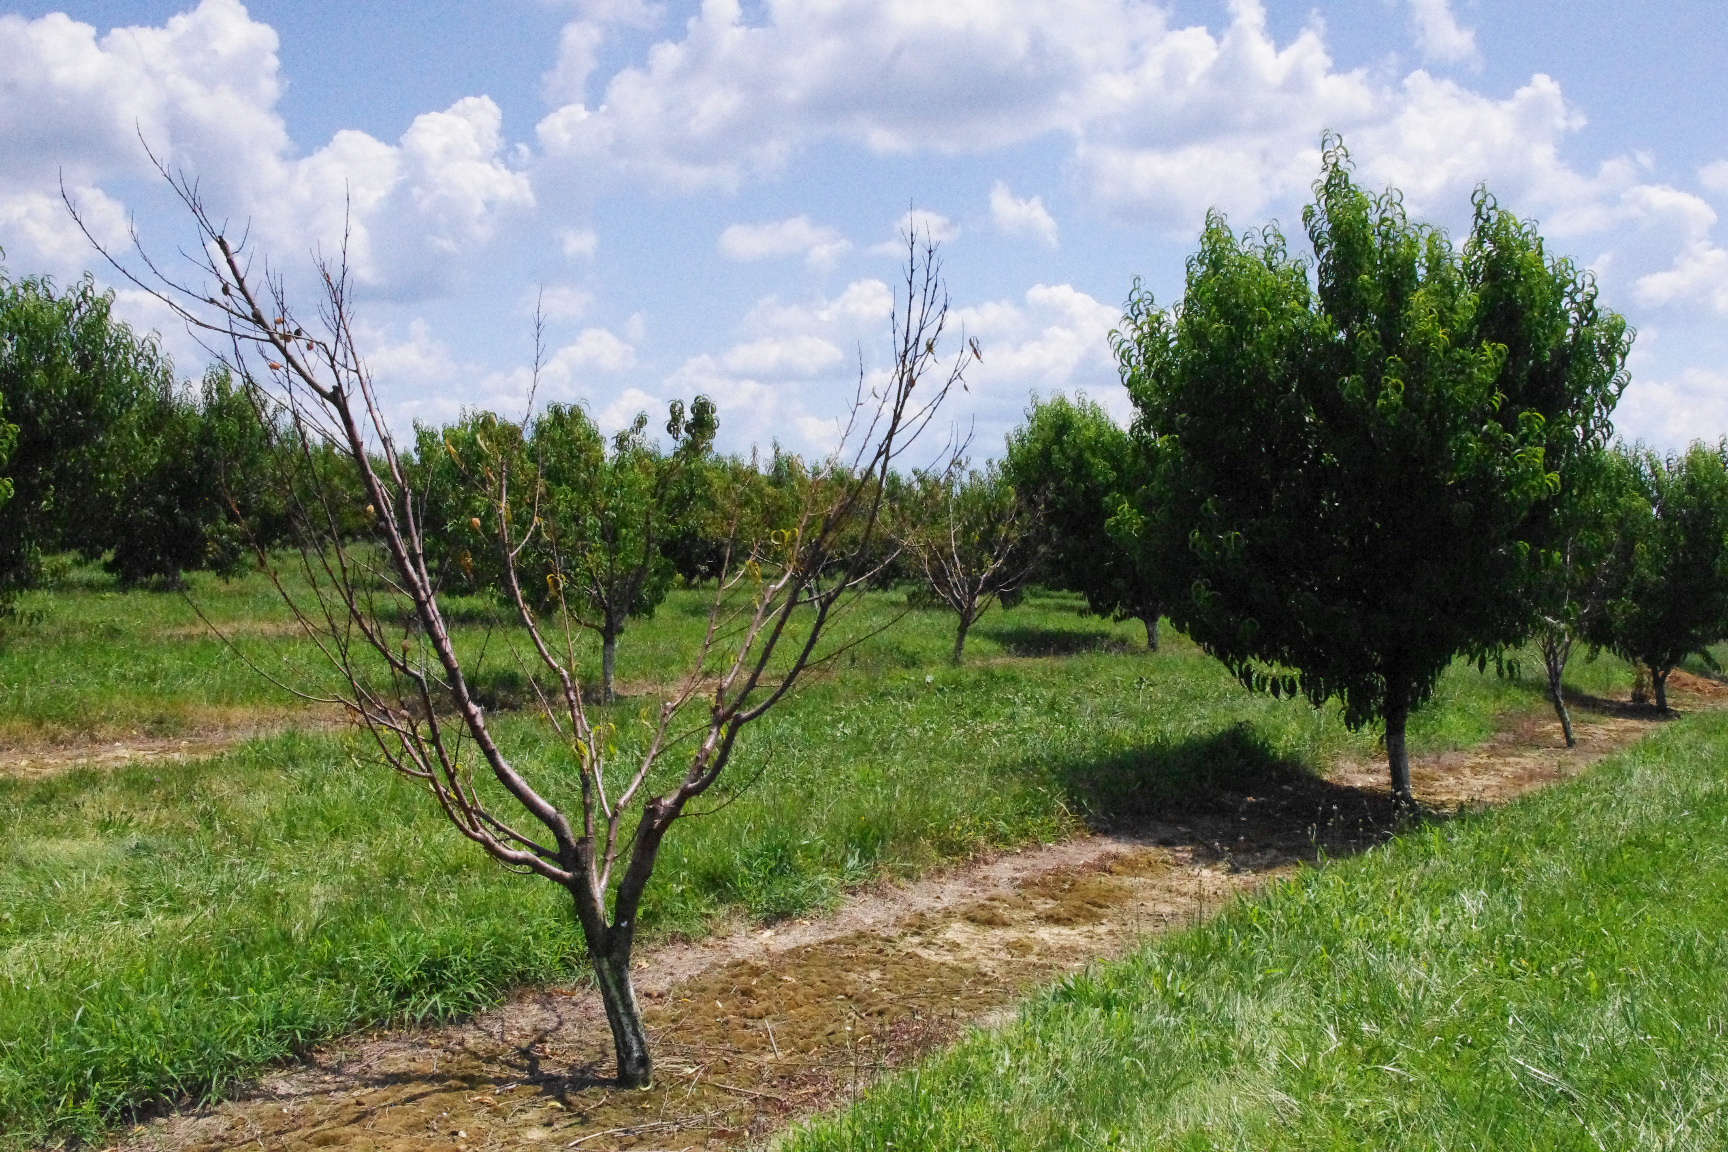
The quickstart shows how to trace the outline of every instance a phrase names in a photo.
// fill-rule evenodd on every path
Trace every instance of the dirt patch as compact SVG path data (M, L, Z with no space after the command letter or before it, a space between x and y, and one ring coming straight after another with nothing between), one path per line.
M641 991L657 1057L655 1087L628 1093L610 1085L610 1039L596 999L587 989L535 989L460 1026L348 1039L317 1050L305 1063L267 1077L244 1099L157 1119L135 1130L119 1148L207 1152L219 1149L638 1149L737 1148L759 1141L801 1115L845 1102L881 1073L955 1039L965 1028L1000 1020L1031 988L1128 950L1148 934L1205 918L1233 898L1323 853L1335 857L1384 840L1397 822L1381 765L1347 764L1329 779L1270 784L1267 795L1219 793L1120 835L1091 836L983 860L904 886L884 885L853 894L833 917L735 931L700 943L664 946L643 957ZM1497 802L1572 774L1650 729L1654 714L1624 709L1577 716L1578 748L1564 749L1556 725L1528 717L1480 749L1422 759L1412 771L1418 796L1435 812Z
M81 767L114 768L140 762L177 762L213 756L243 742L293 729L330 729L346 725L344 717L332 711L305 709L264 710L251 708L191 717L180 732L171 735L119 732L82 735L63 739L40 736L0 740L0 778L41 779Z

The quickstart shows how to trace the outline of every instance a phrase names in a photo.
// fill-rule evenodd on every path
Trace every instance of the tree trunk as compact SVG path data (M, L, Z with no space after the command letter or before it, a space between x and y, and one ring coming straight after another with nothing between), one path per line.
M1147 649L1152 652L1157 652L1160 646L1159 627L1160 618L1158 612L1154 612L1150 615L1143 618L1147 636Z
M1666 668L1659 671L1652 666L1651 671L1651 679L1657 710L1665 715L1669 710L1666 695L1666 681L1672 669Z
M1406 729L1409 707L1408 685L1400 680L1389 680L1385 705L1385 738L1392 791L1400 807L1414 807L1406 740Z
M1541 644L1551 701L1562 726L1567 748L1575 747L1575 737L1570 716L1563 697L1563 676L1570 647L1566 639L1546 634Z
M957 630L952 657L952 663L957 666L962 664L965 641L970 627L973 622L972 617L966 614L961 614Z
M1554 672L1550 672L1549 683L1551 700L1562 726L1566 747L1571 748L1576 746L1574 731L1569 713L1563 698L1560 676Z
M601 703L610 704L615 700L613 681L618 630L608 619L602 631Z
M625 1088L645 1088L650 1086L652 1067L646 1032L635 996L630 970L630 943L633 933L615 928L608 932L600 947L590 946L590 956L614 1042L618 1085Z

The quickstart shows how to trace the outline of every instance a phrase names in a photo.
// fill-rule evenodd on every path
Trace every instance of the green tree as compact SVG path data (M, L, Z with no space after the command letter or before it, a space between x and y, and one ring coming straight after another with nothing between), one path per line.
M1549 695L1569 748L1576 743L1563 689L1564 672L1577 645L1601 632L1610 603L1624 580L1616 556L1619 529L1627 515L1637 512L1642 498L1636 482L1632 463L1625 453L1604 449L1578 458L1565 486L1556 494L1553 514L1547 521L1551 545L1536 552L1528 571L1530 583L1527 593L1537 612L1534 642L1544 666Z
M897 537L918 562L928 594L958 616L952 662L961 664L969 629L992 604L1013 596L1022 586L1036 563L1036 511L1013 485L994 460L981 469L966 468L962 462L939 474L919 473L901 505Z
M274 494L273 474L281 466L271 456L281 449L251 396L222 368L208 371L197 393L178 390L155 396L135 406L104 439L116 460L112 492L101 517L93 521L85 550L93 555L107 551L106 567L128 585L155 579L175 587L186 570L209 568L227 576L238 570L255 549L281 543L287 532L286 509Z
M1649 669L1658 709L1667 712L1666 681L1673 668L1690 654L1711 660L1708 647L1728 633L1728 443L1728 439L1712 447L1696 442L1685 453L1664 458L1646 449L1631 450L1624 459L1638 496L1620 503L1614 527L1618 591L1600 618L1593 638L1629 660L1640 661Z
M10 463L13 497L0 508L0 588L18 589L35 579L42 554L70 547L100 554L107 546L102 533L112 522L112 505L134 463L127 453L139 443L134 437L108 441L137 409L172 395L175 384L172 365L152 337L142 337L112 315L113 293L99 291L89 276L62 290L46 278L0 279L0 396L5 396L9 420L17 427Z
M1357 187L1343 146L1328 139L1315 202L1302 213L1315 263L1292 257L1276 227L1238 237L1213 213L1188 264L1183 303L1164 311L1137 285L1115 344L1155 472L1141 500L1147 544L1185 593L1170 603L1171 618L1250 686L1341 701L1349 725L1384 719L1390 777L1397 796L1411 800L1405 722L1458 654L1486 655L1529 633L1535 613L1526 592L1531 553L1552 540L1548 505L1575 460L1607 439L1631 335L1620 316L1599 309L1594 281L1567 260L1550 258L1537 231L1479 190L1471 233L1459 252L1440 230L1409 220L1396 190L1372 196Z
M18 429L16 425L4 421L5 412L4 393L0 393L0 473L5 472L16 443ZM13 492L13 484L9 475L0 474L0 506L4 505L11 497Z
M542 492L540 514L548 591L571 608L573 617L600 636L602 651L600 694L604 702L613 700L616 645L629 617L650 617L669 592L675 569L662 547L688 512L695 491L689 480L711 448L716 426L713 405L699 396L686 420L680 404L673 408L668 425L674 448L664 455L648 438L645 412L607 442L582 407L553 405L533 424L530 447Z
M1148 477L1140 445L1100 405L1082 395L1073 400L1059 395L1043 401L1034 398L1024 425L1009 433L1002 471L1018 491L1028 494L1039 508L1040 540L1039 577L1050 585L1083 594L1089 611L1119 620L1136 618L1145 624L1149 649L1157 650L1161 606L1148 555L1122 540L1119 515L1126 500L1145 486Z

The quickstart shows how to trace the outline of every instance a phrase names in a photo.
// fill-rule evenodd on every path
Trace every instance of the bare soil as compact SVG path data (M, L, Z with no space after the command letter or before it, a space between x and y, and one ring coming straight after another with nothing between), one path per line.
M77 734L48 731L0 733L0 778L40 779L82 767L115 768L138 762L183 761L213 756L246 741L292 729L325 728L345 725L344 716L332 710L245 707L228 709L206 708L177 719L176 730L168 734L137 730L119 730Z
M1237 895L1289 873L1303 861L1348 854L1384 840L1399 823L1379 763L1343 763L1326 779L1283 779L1253 794L1217 793L1161 813L1134 828L980 859L905 885L881 885L851 894L834 915L770 926L744 925L699 942L663 945L644 952L640 984L657 1059L654 1088L621 1092L610 1081L610 1038L596 997L587 987L527 989L496 1010L448 1027L346 1038L266 1077L239 1100L151 1119L116 1146L125 1150L318 1149L388 1150L737 1148L756 1144L802 1115L843 1103L879 1074L956 1039L965 1029L1002 1020L1033 987L1130 949L1148 935L1209 916ZM1502 801L1569 776L1648 731L1659 719L1651 709L1583 700L1574 712L1579 747L1567 750L1552 718L1522 716L1482 747L1423 758L1413 766L1414 787L1430 818ZM1676 703L1717 704L1728 687L1675 673Z

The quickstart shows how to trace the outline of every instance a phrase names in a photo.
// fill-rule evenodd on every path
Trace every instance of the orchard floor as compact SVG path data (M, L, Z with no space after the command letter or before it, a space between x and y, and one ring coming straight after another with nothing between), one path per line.
M1327 778L1271 782L1256 795L1220 793L1132 828L984 859L914 883L855 891L832 916L749 928L643 954L639 984L657 1058L654 1088L622 1092L610 1085L610 1043L597 998L586 988L532 990L459 1026L348 1038L262 1080L248 1096L209 1108L161 1116L134 1129L118 1147L128 1150L303 1149L728 1149L756 1144L800 1116L849 1101L873 1078L1010 1011L1031 988L1129 950L1144 936L1203 919L1230 899L1322 857L1347 855L1385 840L1398 823L1379 762L1338 764ZM1568 751L1552 717L1523 716L1478 748L1426 758L1413 765L1415 791L1430 820L1464 807L1494 804L1572 775L1661 722L1650 708L1590 699L1573 706L1579 746ZM1721 705L1728 687L1676 672L1670 694L1680 710Z

